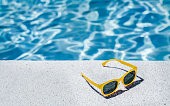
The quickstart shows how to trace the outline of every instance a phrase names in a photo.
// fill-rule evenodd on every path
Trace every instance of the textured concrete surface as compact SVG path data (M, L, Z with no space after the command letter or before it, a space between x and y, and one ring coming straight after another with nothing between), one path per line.
M153 61L128 61L132 64L137 66L138 70L137 74L138 76L133 84L125 88L121 82L117 92L109 97L103 97L98 89L90 86L80 74L81 71L92 80L98 83L103 83L103 82L111 79L120 78L129 68L118 63L113 61L107 64L108 67L102 67L101 64L104 61L0 61L0 105L3 106L43 106L57 106L55 105L61 106L66 105L71 106L84 106L88 105L93 106L137 106L163 106L165 105L170 106L170 81L169 83L170 75L170 62L166 61L159 62L159 61L151 62ZM126 70L121 70L118 68L124 69Z

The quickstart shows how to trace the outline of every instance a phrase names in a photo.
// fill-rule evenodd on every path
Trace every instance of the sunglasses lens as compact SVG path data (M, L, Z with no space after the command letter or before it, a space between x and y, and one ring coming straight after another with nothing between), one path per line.
M126 85L130 83L134 80L136 72L135 74L135 71L131 71L131 72L127 74L124 78L124 84Z
M107 83L109 84L104 85L103 89L103 93L106 94L112 93L117 87L118 82L117 81L113 81L111 82Z

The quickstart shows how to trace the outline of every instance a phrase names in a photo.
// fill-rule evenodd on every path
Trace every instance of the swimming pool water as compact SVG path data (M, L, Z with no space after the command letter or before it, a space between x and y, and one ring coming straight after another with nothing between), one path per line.
M105 60L113 58L124 60L170 60L170 9L168 8L170 5L170 0L98 0L1 0L0 3L0 60Z

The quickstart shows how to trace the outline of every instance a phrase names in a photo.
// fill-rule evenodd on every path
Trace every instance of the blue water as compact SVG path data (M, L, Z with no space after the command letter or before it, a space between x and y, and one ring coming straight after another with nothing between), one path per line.
M0 0L0 60L105 60L113 58L124 60L151 60L155 61L160 60L170 60L170 8L169 10L170 0Z

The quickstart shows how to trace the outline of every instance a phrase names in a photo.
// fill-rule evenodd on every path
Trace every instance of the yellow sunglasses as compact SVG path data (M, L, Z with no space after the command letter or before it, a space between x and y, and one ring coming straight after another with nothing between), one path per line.
M109 60L108 60L102 63L102 64L104 67L106 63L113 60L116 61L120 62L120 63L128 66L132 68L132 69L127 72L119 79L113 79L106 82L102 84L98 84L94 82L87 77L82 73L81 74L86 80L87 81L98 88L101 89L102 94L105 96L107 96L113 94L117 89L119 85L120 80L123 84L123 85L127 86L131 84L132 84L136 77L137 69L137 67L126 62L116 59L111 59Z

